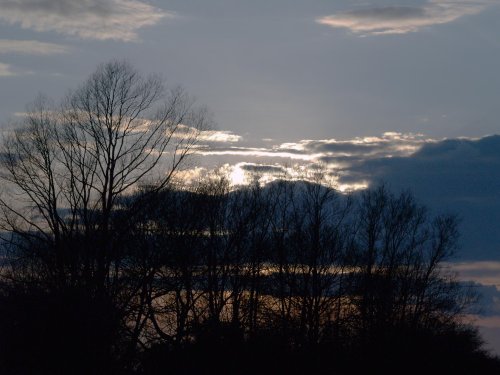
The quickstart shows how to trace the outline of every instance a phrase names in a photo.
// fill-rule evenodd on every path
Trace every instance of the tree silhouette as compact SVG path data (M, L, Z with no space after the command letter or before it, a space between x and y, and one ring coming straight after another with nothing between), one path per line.
M192 101L179 87L167 92L161 80L156 76L143 77L126 62L113 61L99 66L86 82L67 97L59 110L50 107L47 99L39 98L29 112L22 126L14 130L4 143L2 156L3 180L9 183L16 200L4 196L0 201L3 212L2 229L14 235L8 240L24 246L33 242L46 244L52 262L47 270L58 283L73 283L83 280L95 289L111 287L119 276L113 264L118 249L116 243L128 226L113 227L113 214L119 198L140 183L154 182L155 189L148 191L152 194L167 185L197 140L198 133L209 124L206 111L195 108ZM74 241L81 245L70 251L68 243ZM141 205L137 204L135 209L140 211Z
M138 257L125 242L136 217L147 207L147 201L169 184L181 164L191 152L201 131L211 124L206 110L195 106L193 100L179 88L167 90L159 76L143 76L126 62L112 61L98 67L85 83L69 94L58 108L44 97L39 97L29 110L22 124L10 132L4 140L1 161L4 191L0 199L1 216L0 223L1 236L9 254L8 260L3 269L4 280L9 280L10 295L20 290L10 288L16 285L24 285L48 298L63 299L68 295L77 295L89 305L113 306L118 312L113 315L125 329L129 327L135 304L143 298L143 284L149 274L144 270L139 277L130 278L141 269L128 261ZM148 184L152 187L128 208L126 216L120 214L123 199L137 188L140 184ZM138 344L136 333L131 335L133 346ZM94 325L100 326L98 313Z
M0 369L5 373L145 373L251 374L256 373L363 373L367 371L421 373L430 369L446 373L495 373L500 363L485 352L476 330L464 319L476 297L453 277L446 265L458 246L457 219L451 215L431 216L410 192L392 193L387 186L374 187L359 194L345 195L330 187L324 174L314 171L309 181L280 180L262 186L257 182L234 190L225 176L216 174L190 187L172 179L210 121L205 110L197 108L181 89L167 91L157 76L143 77L127 63L114 61L99 66L86 82L67 96L58 108L42 96L35 102L22 124L6 137L1 154L2 195L0 199L0 234L4 251L0 279Z

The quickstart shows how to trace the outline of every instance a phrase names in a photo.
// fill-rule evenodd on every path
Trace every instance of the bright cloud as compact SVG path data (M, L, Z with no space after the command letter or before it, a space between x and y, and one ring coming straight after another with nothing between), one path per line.
M86 39L134 41L138 39L137 33L139 29L157 24L161 19L174 16L172 14L152 6L142 1L136 0L9 0L0 0L0 19L12 24L17 24L24 28L42 32L53 31L61 34L77 36Z
M325 171L319 170L311 165L305 165L295 164L291 166L276 164L263 164L243 162L232 164L225 164L217 170L217 174L227 176L230 183L233 187L250 184L256 181L260 184L264 185L277 180L300 181L309 181L320 182L329 186L332 186L343 192L352 191L352 186L343 185L339 185L337 176L329 174ZM317 177L321 174L321 178Z
M0 54L15 53L19 54L42 55L62 54L68 52L69 48L65 46L57 44L41 42L33 40L20 40L0 39Z
M298 160L312 162L316 161L326 162L327 160L333 164L342 158L345 164L345 158L372 158L404 156L408 156L419 150L422 145L434 141L426 138L420 134L405 134L393 132L387 132L379 137L359 137L348 140L325 139L321 140L303 140L272 145L268 147L256 147L213 145L205 145L198 148L198 154L206 156L221 156L225 155L276 158ZM230 132L220 131L211 131L201 133L200 141L225 142L238 142L241 137Z
M204 179L207 175L207 169L203 167L196 167L191 169L186 169L177 171L174 177L174 183L178 182L179 184L183 185L187 184L188 185L192 185Z
M233 143L238 142L243 138L239 135L237 135L230 131L207 130L201 132L198 137L201 142L205 141L208 142L226 142Z
M240 164L237 164L230 169L232 169L229 175L230 181L233 186L248 184L247 177L244 170L242 169Z
M314 156L304 153L296 153L274 149L263 148L247 147L210 147L200 147L197 153L206 156L224 156L228 155L233 156L264 157L273 158L280 158L304 160L313 160Z
M318 167L328 174L328 184L334 184L340 191L350 191L364 189L369 185L369 178L362 170L358 173L357 168L368 160L375 160L409 156L418 151L423 145L435 142L435 140L429 139L420 134L407 134L392 132L387 132L377 137L361 137L345 140L328 139L320 140L303 140L278 144L272 144L272 140L266 140L266 147L255 147L240 145L227 145L226 136L230 139L237 136L231 133L219 131L208 132L201 137L201 144L196 149L195 153L202 156L205 162L210 158L216 162L223 158L229 162L227 174L235 185L249 183L256 178L264 184L279 178L296 179L308 179L307 171ZM211 139L220 141L202 143Z
M365 158L384 157L408 156L417 151L425 143L433 141L425 138L422 134L405 134L394 132L386 132L380 137L359 137L348 140L327 139L323 140L302 140L296 143L284 143L277 146L277 150L286 151L303 152L314 155L319 158L322 157L354 157L356 156Z
M420 134L409 134L388 132L381 135L342 140L331 139L299 141L273 144L272 140L265 141L257 146L248 143L226 144L222 142L203 142L193 151L197 164L205 169L189 171L190 180L195 182L200 175L211 176L218 166L225 166L219 171L229 179L233 186L250 183L257 180L263 184L279 179L316 181L315 175L317 171L326 176L322 182L344 192L362 190L379 182L385 182L395 191L411 189L418 199L438 212L457 213L461 219L462 230L460 261L475 259L475 263L459 263L454 269L464 281L468 280L500 289L500 263L482 262L477 260L498 260L500 255L498 227L500 219L500 136L491 136L478 139L430 139ZM495 294L491 299L500 298Z
M362 34L378 35L383 34L403 34L411 32L415 32L425 27L436 25L449 23L465 16L481 13L488 5L499 2L494 0L478 0L474 1L466 0L430 0L421 6L394 6L376 7L357 9L331 15L319 18L316 21L320 24L336 28L345 28L355 33Z

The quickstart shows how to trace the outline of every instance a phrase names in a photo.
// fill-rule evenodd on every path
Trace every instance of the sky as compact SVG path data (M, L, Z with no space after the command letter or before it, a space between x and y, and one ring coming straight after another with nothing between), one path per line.
M485 312L479 321L491 346L500 354L500 83L500 0L186 0L0 0L0 124L4 129L21 118L27 104L41 92L57 100L84 81L100 62L125 58L143 73L160 73L170 85L180 85L213 113L216 129L204 133L196 155L182 177L195 180L217 166L229 175L234 184L246 183L256 176L266 182L283 175L301 179L311 169L322 168L335 186L345 192L366 188L383 180L396 190L409 189L435 212L456 212L461 220L462 243L455 266L465 280L474 280L484 291Z

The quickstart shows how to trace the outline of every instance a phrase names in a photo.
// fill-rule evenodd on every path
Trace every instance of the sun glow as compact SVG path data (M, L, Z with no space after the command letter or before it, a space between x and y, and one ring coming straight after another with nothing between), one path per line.
M246 184L246 175L245 171L241 168L239 164L238 164L233 167L232 171L229 176L231 183L232 187L233 186L243 185Z

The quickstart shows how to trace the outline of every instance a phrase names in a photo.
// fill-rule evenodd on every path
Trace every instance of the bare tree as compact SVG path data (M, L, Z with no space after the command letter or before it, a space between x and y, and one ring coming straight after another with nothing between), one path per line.
M22 126L14 130L4 141L2 156L2 179L10 184L9 189L23 205L13 203L12 197L5 196L0 199L0 207L4 213L1 223L2 229L14 234L8 241L33 240L46 242L53 262L49 268L57 273L58 282L74 282L82 278L97 288L113 286L120 273L119 245L117 246L122 233L127 230L126 220L113 228L113 213L117 209L119 198L141 184L148 183L154 186L143 199L165 187L190 153L198 138L199 132L211 124L206 109L196 107L192 99L180 88L167 90L162 80L154 75L144 77L126 62L112 61L98 67L86 82L70 94L58 110L41 97L28 113ZM129 210L129 219L145 205L138 201L133 210Z
M354 304L358 306L360 332L377 336L382 331L392 327L402 327L406 329L436 329L444 327L450 322L457 323L474 300L474 295L457 283L451 273L447 271L443 264L451 258L456 248L458 239L457 220L453 215L442 215L433 219L422 205L418 204L411 193L405 192L396 195L388 191L385 186L363 192L358 208L356 243L358 255L357 260L357 290L353 295Z

